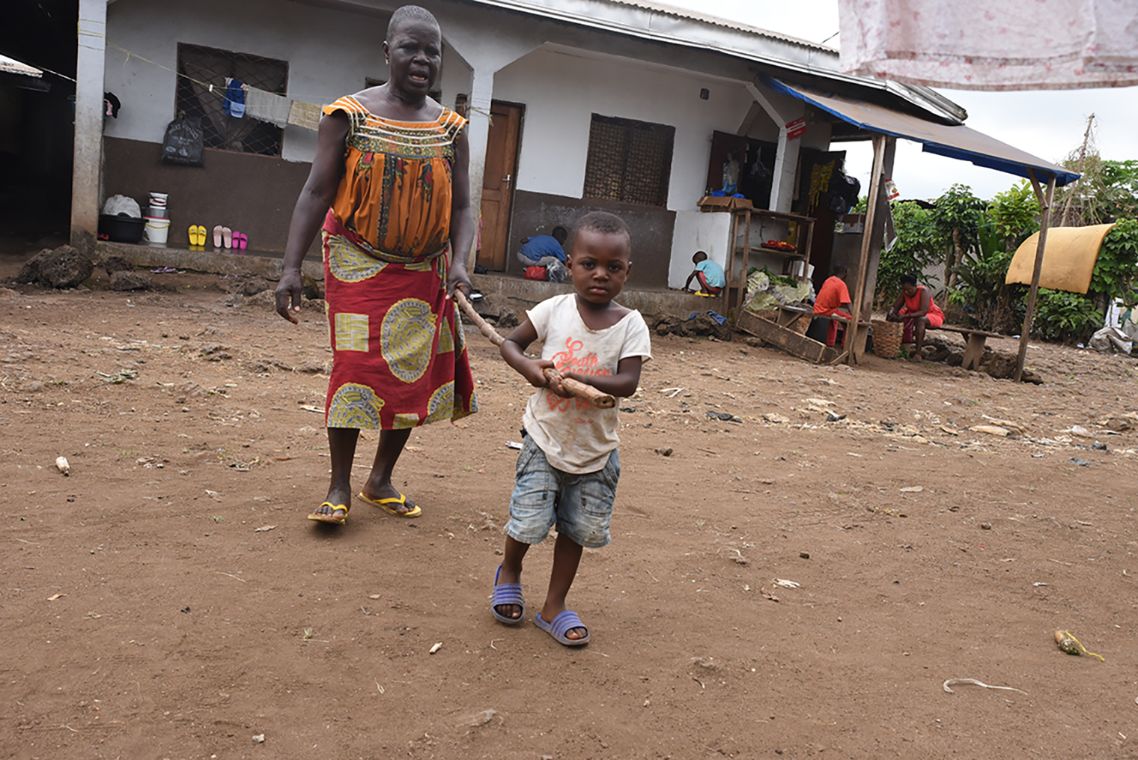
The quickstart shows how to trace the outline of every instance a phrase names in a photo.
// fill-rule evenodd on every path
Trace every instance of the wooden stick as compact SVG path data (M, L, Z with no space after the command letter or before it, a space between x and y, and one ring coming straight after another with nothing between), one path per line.
M549 382L560 382L563 388L573 396L589 401L595 407L605 409L616 407L616 399L612 395L606 394L592 386L571 378L564 378L556 369L546 368L545 375ZM456 289L454 297L464 316L472 322L478 329L480 333L496 346L500 346L505 342L505 338L499 333L477 313L464 294Z
M1035 314L1042 268L1056 185L1056 179L1054 175L1048 181L1045 194L1034 170L1029 169L1029 177L1041 209L1040 229L1034 265L1018 353L1014 378L1015 382L1021 382L1023 374L1029 340Z

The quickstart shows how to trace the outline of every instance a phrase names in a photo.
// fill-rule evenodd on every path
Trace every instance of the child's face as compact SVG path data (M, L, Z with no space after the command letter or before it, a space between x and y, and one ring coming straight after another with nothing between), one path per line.
M605 233L585 228L577 231L569 258L569 267L575 289L579 297L587 302L599 305L607 304L620 293L631 270L630 243L627 235L622 233Z

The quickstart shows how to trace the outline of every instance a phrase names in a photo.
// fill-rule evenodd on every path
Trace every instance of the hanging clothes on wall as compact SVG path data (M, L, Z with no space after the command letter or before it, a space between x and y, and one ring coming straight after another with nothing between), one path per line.
M304 102L293 100L291 104L288 116L288 124L300 127L314 131L318 131L320 119L322 114L320 106Z
M226 77L226 87L224 105L227 113L233 118L244 118L246 107L246 96L245 85L239 80L234 78Z
M839 0L842 70L852 73L924 85L984 90L1015 90L1114 87L1138 85L1138 3L1130 0L938 0Z
M253 87L247 87L246 93L245 112L251 118L270 123L282 128L287 126L290 109L290 100L283 96Z

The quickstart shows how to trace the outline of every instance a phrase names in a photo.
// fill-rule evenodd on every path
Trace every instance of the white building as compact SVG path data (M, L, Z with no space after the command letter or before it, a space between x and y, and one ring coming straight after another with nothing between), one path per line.
M438 96L450 107L469 105L473 192L484 221L478 263L491 272L517 272L513 254L523 237L569 222L586 210L601 208L621 214L633 228L638 285L650 288L682 285L697 247L722 261L728 253L727 214L700 214L696 202L719 184L727 154L742 155L750 192L762 206L819 217L813 260L823 275L829 264L832 218L808 193L812 166L832 161L831 140L865 136L833 115L779 91L771 79L811 86L945 124L961 124L966 114L934 91L839 74L836 50L773 33L663 8L638 0L422 0L441 22L446 47ZM283 250L289 217L313 153L316 133L296 126L279 129L263 123L216 124L203 168L172 166L159 162L164 130L179 110L217 109L226 75L303 102L326 103L386 77L380 44L395 3L387 0L172 0L80 0L80 50L72 232L94 231L102 196L121 193L143 199L150 190L170 193L171 245L184 245L189 224L224 224L247 233L255 251ZM101 143L103 90L114 92L123 104L118 118L107 122Z

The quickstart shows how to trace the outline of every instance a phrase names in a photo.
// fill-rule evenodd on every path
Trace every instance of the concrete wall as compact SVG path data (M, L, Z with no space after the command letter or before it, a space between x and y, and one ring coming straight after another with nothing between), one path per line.
M495 76L494 98L526 104L526 123L522 139L517 188L521 190L578 199L582 197L592 113L674 126L676 130L667 207L672 210L691 210L703 194L713 131L737 131L753 102L743 86L626 59L603 58L551 49L540 49L505 68ZM707 102L699 98L701 87L711 91Z
M683 211L676 213L672 250L675 252L671 259L668 274L668 287L681 288L694 268L691 258L696 251L703 250L708 254L709 259L716 262L726 269L729 252L732 214L724 212Z
M634 266L629 287L646 288L665 288L668 283L668 269L671 256L675 212L649 206L569 198L557 195L518 191L515 195L507 269L507 273L520 273L521 266L515 256L524 237L543 232L547 233L558 224L571 228L575 220L589 211L598 210L608 211L621 217L629 226L632 236Z
M387 71L381 47L389 15L342 10L277 0L163 0L117 0L108 8L108 42L105 84L124 104L118 119L109 121L105 135L146 142L162 142L166 125L175 117L175 73L177 66L177 43L182 42L283 60L289 64L288 97L321 105L364 88L366 78L386 79ZM451 50L445 50L440 84L445 102L452 106L456 93L469 90L470 66ZM315 132L296 127L285 128L283 159L310 162L315 150ZM124 48L165 68L128 56L117 48Z
M113 138L104 138L105 186L108 193L128 195L144 203L148 192L169 192L169 214L172 221L168 238L169 246L187 246L187 226L201 223L211 230L217 223L248 233L251 248L260 251L283 251L292 210L308 173L309 165L262 156L217 150L205 150L205 168L177 166L160 162L161 146L157 143Z

